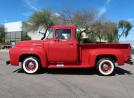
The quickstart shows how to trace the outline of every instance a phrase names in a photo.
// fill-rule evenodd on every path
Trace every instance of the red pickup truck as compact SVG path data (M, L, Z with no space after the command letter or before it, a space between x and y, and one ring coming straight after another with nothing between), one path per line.
M96 68L97 71L102 75L110 75L114 72L115 68L115 62L119 65L123 65L126 63L132 63L131 58L131 49L130 44L126 44L112 43L113 44L107 43L81 43L77 40L76 35L76 27L74 26L52 26L48 35L44 40L27 41L19 42L12 49L11 47L9 52L10 56L10 61L8 62L12 65L17 65L15 66L21 65L24 71L25 72L29 74L33 74L37 72L42 68Z

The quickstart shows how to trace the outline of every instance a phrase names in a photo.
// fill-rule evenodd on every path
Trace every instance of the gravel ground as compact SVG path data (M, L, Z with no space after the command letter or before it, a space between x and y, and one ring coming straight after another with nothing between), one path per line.
M25 74L21 69L20 71L20 67L8 66L6 66L5 61L9 59L7 50L2 50L4 51L0 51L0 96L3 98L134 98L134 66L130 65L127 65L116 68L116 74L113 76L100 76L96 74L96 72L91 69L90 70L86 69L54 69L44 70L41 74L31 75Z

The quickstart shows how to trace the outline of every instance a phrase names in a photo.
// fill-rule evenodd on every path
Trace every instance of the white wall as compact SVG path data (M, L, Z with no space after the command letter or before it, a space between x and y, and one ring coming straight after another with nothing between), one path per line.
M14 32L18 32L23 31L23 23L20 21L16 22L5 23L4 26L6 30L6 32L12 32L10 33ZM28 32L28 34L31 38L33 40L40 40L41 39L43 35L39 33L38 34L38 30L37 32Z
M37 31L33 32L28 32L28 34L31 38L33 40L40 40L43 36L44 35L40 33ZM46 36L47 37L49 33L49 31L47 31ZM42 31L40 32L44 32L46 31Z
M22 28L22 22L20 20L19 22L15 22L5 23L4 26L6 30L6 32L14 32L23 31Z
M40 40L43 36L43 35L37 32L28 32L28 34L31 38L33 40Z

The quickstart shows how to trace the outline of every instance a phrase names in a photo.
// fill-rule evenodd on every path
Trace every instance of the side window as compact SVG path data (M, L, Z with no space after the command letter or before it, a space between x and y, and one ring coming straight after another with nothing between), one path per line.
M71 38L71 29L56 29L55 34L56 39L60 39L67 40Z

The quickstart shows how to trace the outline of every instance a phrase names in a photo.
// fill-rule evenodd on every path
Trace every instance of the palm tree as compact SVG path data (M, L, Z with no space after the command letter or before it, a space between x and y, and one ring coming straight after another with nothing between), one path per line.
M50 26L54 25L54 23L53 18L54 18L51 12L50 11L45 9L45 10L38 11L33 13L30 18L28 22L23 24L25 25L23 26L25 26L27 31L36 31L40 32L41 30L45 30L45 32L42 38L42 41L44 39L48 30Z
M127 37L128 36L130 29L131 31L132 25L129 21L124 20L120 20L122 21L119 21L118 28L122 30L123 31L119 34L118 32L118 40L123 36Z

